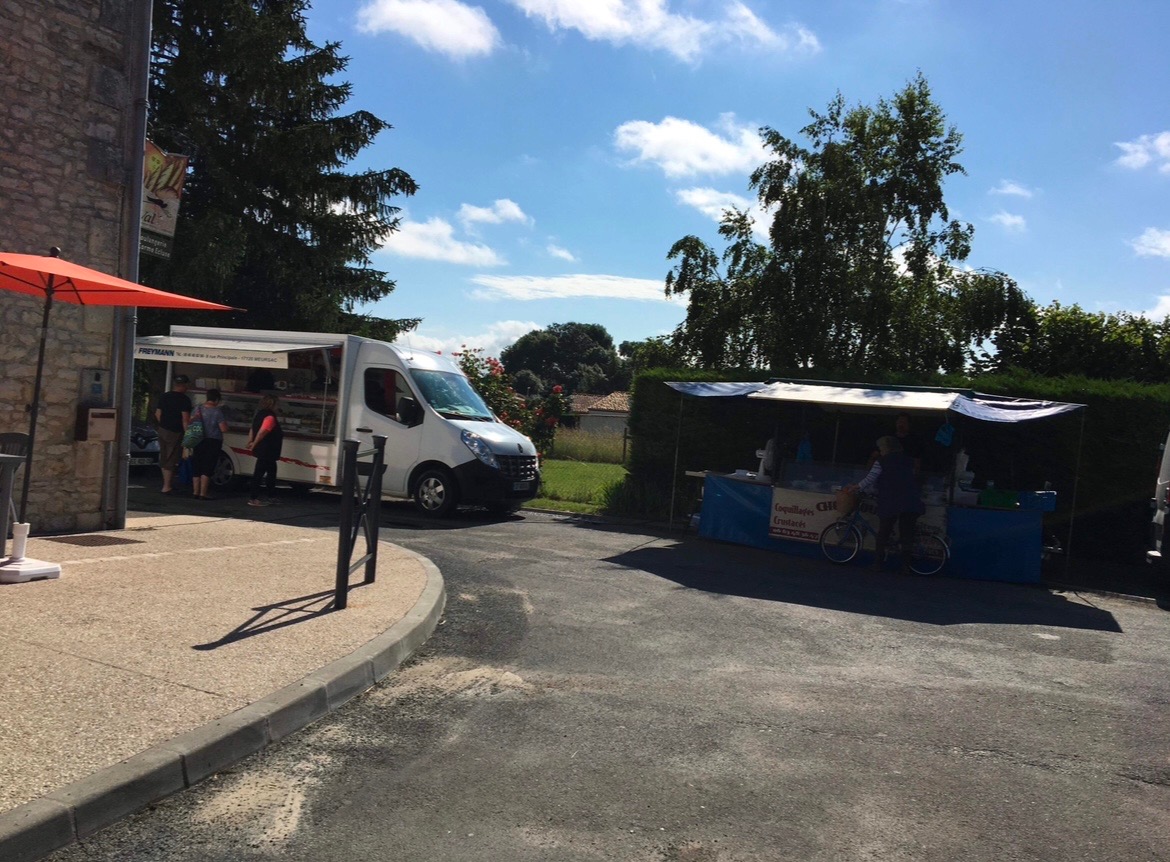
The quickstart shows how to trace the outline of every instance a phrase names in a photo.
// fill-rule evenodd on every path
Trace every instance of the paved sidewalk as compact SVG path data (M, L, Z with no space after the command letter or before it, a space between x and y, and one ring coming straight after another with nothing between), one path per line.
M61 578L0 587L0 860L35 859L217 771L329 712L394 669L433 632L444 603L443 578L429 560L388 542L380 545L376 584L351 588L347 610L330 612L337 548L337 531L197 515L132 515L123 531L30 539L25 556L61 564Z

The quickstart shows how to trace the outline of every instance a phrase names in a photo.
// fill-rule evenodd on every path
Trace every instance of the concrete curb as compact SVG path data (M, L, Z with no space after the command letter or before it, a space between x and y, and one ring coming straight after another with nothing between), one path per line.
M391 673L427 640L437 626L446 602L445 584L438 568L427 557L393 546L414 556L426 571L427 580L419 599L402 620L351 654L254 703L25 804L0 814L0 860L7 862L32 862L192 785L325 716Z

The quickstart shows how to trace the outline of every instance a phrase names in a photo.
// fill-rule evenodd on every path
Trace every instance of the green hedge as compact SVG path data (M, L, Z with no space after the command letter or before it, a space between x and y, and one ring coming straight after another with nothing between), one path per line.
M905 386L933 386L1034 399L1086 404L1087 410L1034 422L1004 425L951 416L978 480L994 478L998 489L1035 490L1047 482L1059 493L1058 512L1045 517L1045 531L1067 542L1074 493L1077 501L1072 536L1074 557L1130 562L1140 561L1148 537L1149 509L1162 444L1170 426L1170 386L1079 378L1047 378L1021 373L977 377L937 376L926 378L890 374L879 380L841 374L834 379ZM788 458L805 435L811 441L816 460L827 460L835 442L840 463L864 463L877 436L892 432L892 415L841 412L840 417L817 406L782 405L743 398L685 398L664 384L668 381L761 381L776 376L800 377L808 374L772 375L759 372L704 372L656 369L638 375L632 387L628 500L646 501L647 510L630 513L646 517L665 517L670 509L670 489L676 488L675 515L688 512L695 485L682 474L688 470L754 469L758 463L755 453L775 432ZM944 472L952 462L955 448L934 447L931 467ZM915 433L931 440L942 417L916 421Z

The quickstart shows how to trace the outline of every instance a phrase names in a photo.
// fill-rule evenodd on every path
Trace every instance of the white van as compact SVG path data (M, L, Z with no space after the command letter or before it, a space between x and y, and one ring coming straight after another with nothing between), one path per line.
M411 499L425 515L446 516L459 504L481 505L497 511L512 511L537 494L540 480L538 454L531 440L501 421L490 411L456 363L438 354L352 335L180 326L172 326L170 336L138 337L134 358L168 362L167 382L180 373L187 376L193 404L198 405L208 389L219 388L229 427L213 482L221 487L253 472L255 460L245 446L260 396L277 394L284 441L277 478L304 486L336 486L340 480L342 441L356 438L362 450L370 449L374 434L386 435L384 497Z

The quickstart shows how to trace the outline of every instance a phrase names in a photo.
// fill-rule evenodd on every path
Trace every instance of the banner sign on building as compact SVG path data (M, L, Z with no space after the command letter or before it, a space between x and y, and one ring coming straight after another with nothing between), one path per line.
M148 140L146 144L143 183L143 199L140 250L142 254L169 259L178 218L180 200L189 160L188 156L167 153Z

